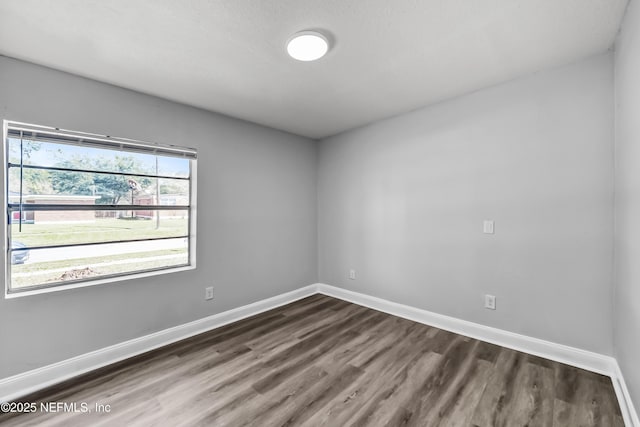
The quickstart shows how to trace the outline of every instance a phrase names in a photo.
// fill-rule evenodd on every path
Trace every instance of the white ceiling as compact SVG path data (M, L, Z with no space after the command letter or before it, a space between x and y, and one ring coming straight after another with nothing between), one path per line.
M1 0L0 5L0 53L113 84L211 110L317 139L555 65L567 63L611 48L628 0L181 0ZM326 58L306 64L287 57L284 44L290 35L304 29L323 29L335 43Z

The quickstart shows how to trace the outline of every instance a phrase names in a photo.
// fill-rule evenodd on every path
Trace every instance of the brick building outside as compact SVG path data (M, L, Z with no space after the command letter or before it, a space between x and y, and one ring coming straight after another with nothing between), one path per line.
M76 222L92 222L96 220L95 212L91 211L29 211L29 204L50 204L67 205L71 204L88 205L95 205L95 201L100 197L96 196L81 195L79 196L71 195L24 195L22 199L23 207L22 220L26 223ZM20 212L13 212L12 218L12 222L17 222L20 218ZM19 196L15 195L10 195L10 203L19 203Z

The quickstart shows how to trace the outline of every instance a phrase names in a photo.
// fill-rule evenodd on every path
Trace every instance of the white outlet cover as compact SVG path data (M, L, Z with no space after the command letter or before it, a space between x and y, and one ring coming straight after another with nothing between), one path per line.
M349 279L354 280L356 279L356 271L353 269L352 268L349 272Z
M485 295L485 308L493 310L497 309L496 308L496 297L492 295L487 295L489 294Z
M483 224L483 232L486 234L494 234L494 221L492 220L485 220Z

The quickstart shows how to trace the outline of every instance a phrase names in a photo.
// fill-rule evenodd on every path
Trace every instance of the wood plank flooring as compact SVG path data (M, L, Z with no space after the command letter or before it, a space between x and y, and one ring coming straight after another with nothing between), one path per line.
M21 399L27 402L75 402L79 412L37 413L16 416L0 415L0 424L10 426L288 426L571 426L624 426L610 378L396 317L326 296L315 295L293 303L80 376ZM82 413L82 402L93 411L95 404L110 405L110 413Z

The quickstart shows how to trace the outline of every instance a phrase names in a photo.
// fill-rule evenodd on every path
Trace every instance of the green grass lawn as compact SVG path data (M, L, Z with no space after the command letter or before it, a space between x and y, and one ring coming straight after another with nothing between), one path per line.
M12 239L31 247L85 243L114 242L141 239L184 236L188 234L188 219L161 218L158 229L155 219L141 220L102 218L96 218L94 222L76 223L24 224L20 233L17 223L11 226ZM11 267L13 288L26 287L58 281L64 272L89 266L96 273L96 277L107 275L188 264L188 252L185 248L126 253L92 257L45 262L28 263ZM133 259L136 262L126 262Z
M160 227L156 229L156 223L155 219L147 220L135 220L104 218L96 218L95 222L79 223L22 224L22 229L20 233L18 224L12 224L11 228L12 238L30 247L53 245L117 241L164 237L176 237L188 234L188 219L169 219L161 218Z
M63 273L62 269L71 270L84 268L90 265L97 277L107 275L188 264L188 253L186 249L161 250L113 255L109 256L91 257L79 259L56 261L17 265L12 265L12 288L18 288L44 284L51 282L57 282ZM135 260L134 264L125 262L130 260ZM163 257L161 260L156 257Z

